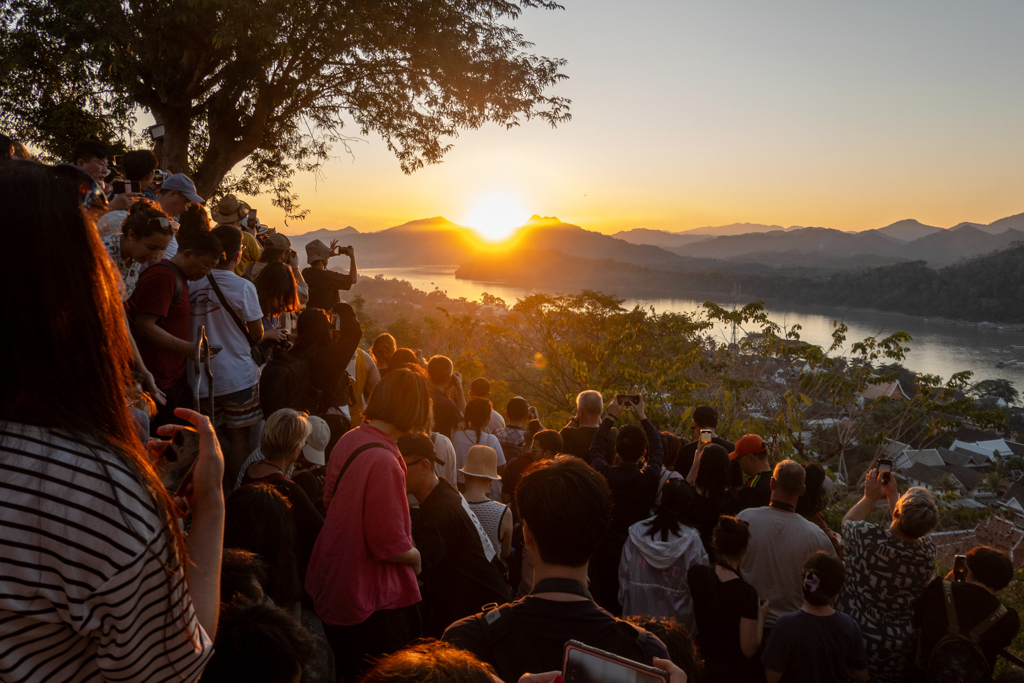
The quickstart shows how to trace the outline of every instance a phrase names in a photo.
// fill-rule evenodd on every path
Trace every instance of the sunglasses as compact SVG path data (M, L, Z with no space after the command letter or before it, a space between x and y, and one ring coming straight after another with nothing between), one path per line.
M59 163L51 167L55 177L70 181L77 186L78 199L81 207L87 210L96 209L107 209L108 201L101 186L86 172L78 166L67 163Z

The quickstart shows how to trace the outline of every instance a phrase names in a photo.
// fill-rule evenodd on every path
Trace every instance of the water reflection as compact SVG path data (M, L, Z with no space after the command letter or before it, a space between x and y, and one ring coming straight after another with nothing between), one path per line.
M813 306L773 306L768 309L772 319L781 325L788 326L799 324L801 338L811 344L830 345L834 320L843 320L849 327L848 340L855 341L874 335L884 336L898 330L909 332L914 338L906 365L916 371L937 374L946 379L955 371L973 370L975 380L998 378L1010 379L1018 388L1024 384L1024 333L942 324L904 315ZM485 292L500 297L510 304L536 291L550 291L540 287L533 290L494 283L488 283L455 279L453 267L424 267L420 268L383 268L362 270L361 275L372 277L376 275L407 280L416 288L431 291L437 288L447 292L449 297L476 300ZM702 302L683 298L645 298L627 300L626 306L638 304L660 311L693 312L699 309ZM995 363L1022 360L1021 365L996 368ZM715 330L719 340L727 340L728 330ZM726 307L732 305L726 300L718 300L719 304Z

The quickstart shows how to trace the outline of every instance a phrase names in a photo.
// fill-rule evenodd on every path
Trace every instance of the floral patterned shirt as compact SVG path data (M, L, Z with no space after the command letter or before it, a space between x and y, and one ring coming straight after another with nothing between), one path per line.
M126 301L133 293L142 271L142 264L132 259L123 259L121 255L121 242L122 234L117 233L103 237L103 242L107 249L109 255L120 273L122 282L121 293L121 301Z

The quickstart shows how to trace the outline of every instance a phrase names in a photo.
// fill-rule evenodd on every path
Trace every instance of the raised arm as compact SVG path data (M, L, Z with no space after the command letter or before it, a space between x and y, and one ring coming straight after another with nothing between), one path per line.
M648 441L648 457L643 472L656 477L660 477L663 467L664 448L660 433L645 415L645 405L641 395L638 402L632 407L645 431Z
M865 488L863 497L847 512L842 521L843 525L849 521L864 521L870 512L878 501L888 496L891 509L895 508L897 485L895 475L891 473L889 485L881 484L881 478L877 469L872 469L865 475Z
M606 450L611 429L625 407L613 400L607 411L607 416L603 419L599 428L592 440L589 451L591 466L598 472L604 472L611 467L606 459Z

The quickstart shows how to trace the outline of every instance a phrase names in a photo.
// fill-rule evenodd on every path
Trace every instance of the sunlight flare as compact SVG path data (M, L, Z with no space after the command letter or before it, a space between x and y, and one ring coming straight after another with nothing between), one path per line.
M522 226L527 220L530 214L522 206L518 200L508 194L498 193L492 193L481 197L472 205L465 223L479 232L483 238L492 241L499 241L510 237L518 227Z

